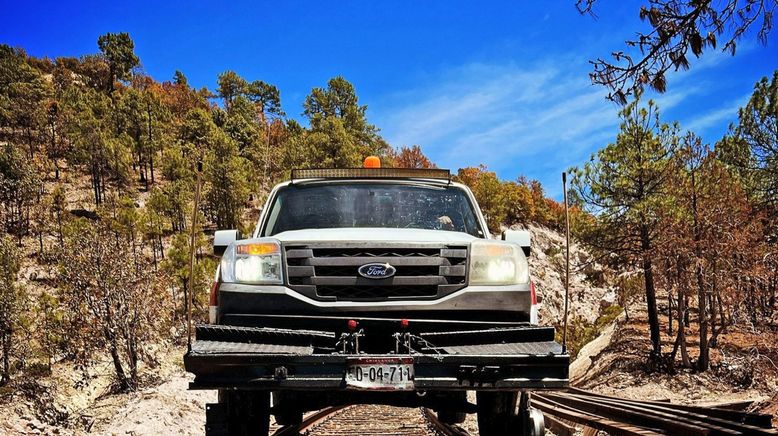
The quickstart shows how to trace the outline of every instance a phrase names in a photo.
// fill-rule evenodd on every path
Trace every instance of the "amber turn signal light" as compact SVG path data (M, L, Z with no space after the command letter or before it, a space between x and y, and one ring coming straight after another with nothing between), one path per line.
M279 253L280 251L280 246L276 243L252 243L248 244L241 244L236 246L237 254L248 255L265 255Z

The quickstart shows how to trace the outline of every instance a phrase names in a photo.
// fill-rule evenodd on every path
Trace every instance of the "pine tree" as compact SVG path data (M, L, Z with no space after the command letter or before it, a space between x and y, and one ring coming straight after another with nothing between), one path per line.
M123 32L119 33L107 33L98 37L98 46L109 68L109 79L105 90L108 94L112 94L115 88L115 82L129 79L134 68L138 66L140 62L134 51L134 43L128 33Z
M26 299L25 290L17 281L17 275L20 269L20 259L15 245L8 236L0 234L0 354L2 355L0 369L0 386L8 384L11 374L11 360L14 356L17 346L16 341L17 331Z
M668 187L666 181L672 173L671 158L675 149L677 127L660 123L658 107L650 100L644 108L633 102L620 113L622 121L616 141L601 149L583 168L574 170L573 186L582 200L598 212L598 224L595 232L590 235L588 241L603 252L613 252L619 254L630 264L636 261L643 271L650 335L652 346L651 361L658 364L661 354L661 347L654 274L655 243L660 230L659 221L666 197Z
M17 236L20 245L23 236L27 235L29 231L29 219L30 210L39 194L41 183L36 170L27 157L22 154L18 148L9 143L0 145L0 224L4 231Z
M217 133L213 138L213 142L204 162L205 198L204 206L212 220L220 229L241 229L241 216L250 192L249 186L250 174L248 161L240 156L236 144L223 133Z
M734 130L736 138L748 146L751 153L751 159L746 160L743 164L753 163L750 169L754 170L758 178L757 183L758 199L771 205L778 209L778 131L776 127L778 123L778 71L776 71L770 81L767 77L762 78L754 87L754 91L746 106L739 110L739 121Z
M309 160L323 166L344 167L359 167L365 156L372 155L383 156L389 153L390 147L378 134L378 128L367 122L366 115L367 105L360 105L353 85L342 77L336 77L329 80L326 88L314 88L304 102L304 115L309 119L310 129L307 139L309 143Z

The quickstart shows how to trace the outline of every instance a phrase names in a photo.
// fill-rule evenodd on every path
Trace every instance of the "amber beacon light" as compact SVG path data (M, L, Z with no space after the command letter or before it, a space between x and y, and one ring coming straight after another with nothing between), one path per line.
M364 168L381 168L381 164L380 159L376 156L369 156L365 158L364 163Z

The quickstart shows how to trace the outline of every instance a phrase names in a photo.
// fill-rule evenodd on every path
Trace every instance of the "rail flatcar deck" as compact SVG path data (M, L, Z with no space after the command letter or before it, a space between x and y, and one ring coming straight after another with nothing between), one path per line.
M554 328L531 326L459 331L427 332L398 339L415 344L384 353L348 353L340 350L335 332L209 325L196 328L197 339L185 357L185 368L196 376L190 387L195 389L229 388L315 390L347 390L345 376L349 363L356 359L393 360L401 359L414 367L414 390L493 390L516 389L557 389L567 387L569 357L553 339Z

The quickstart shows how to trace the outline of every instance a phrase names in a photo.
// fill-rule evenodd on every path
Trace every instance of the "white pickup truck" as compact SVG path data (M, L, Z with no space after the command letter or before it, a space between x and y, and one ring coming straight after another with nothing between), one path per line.
M342 404L375 403L435 409L443 422L462 422L466 413L478 412L480 435L542 434L543 414L530 406L529 390L567 387L569 357L554 340L554 328L537 326L537 300L529 272L530 233L511 230L492 240L472 192L465 186L452 181L448 170L357 168L292 170L292 179L273 188L253 234L242 240L236 230L216 231L213 250L222 258L211 295L210 323L196 327L196 340L184 359L186 368L196 376L191 389L219 389L219 403L208 407L206 434L266 434L271 413L281 425L299 423L304 412ZM468 403L466 391L476 391L476 404Z

